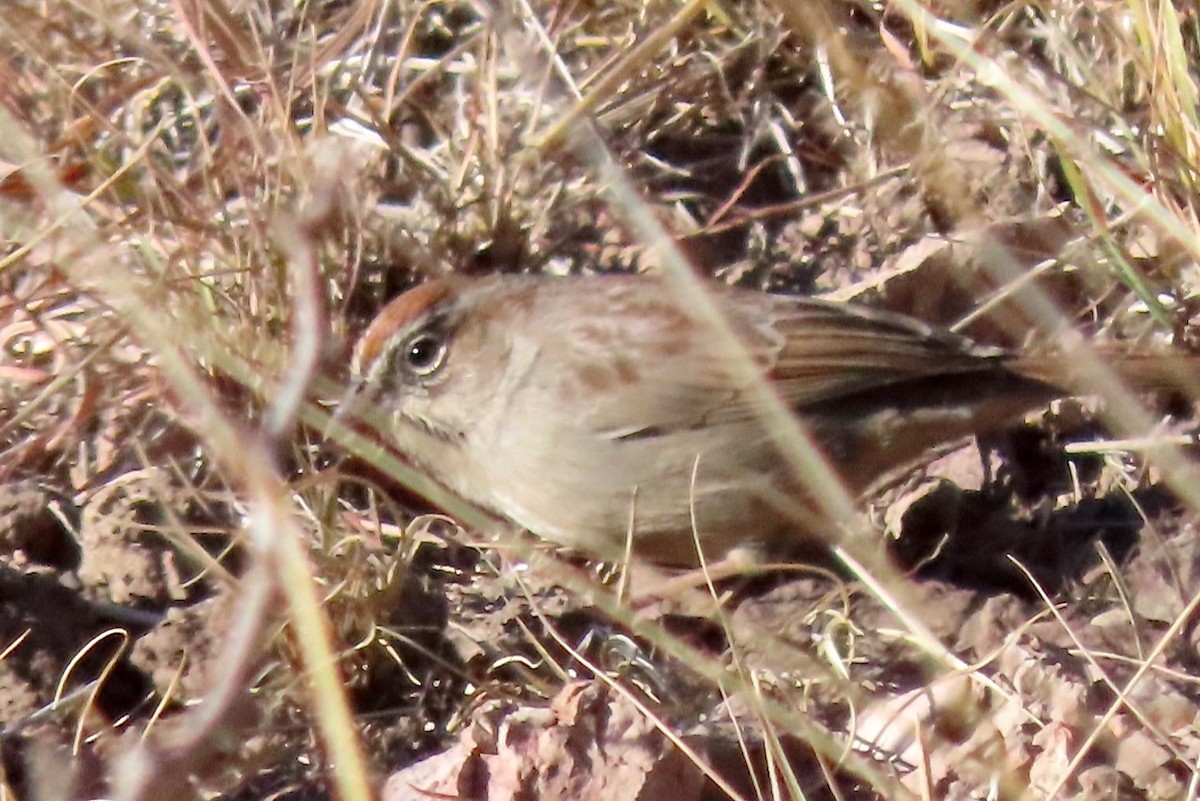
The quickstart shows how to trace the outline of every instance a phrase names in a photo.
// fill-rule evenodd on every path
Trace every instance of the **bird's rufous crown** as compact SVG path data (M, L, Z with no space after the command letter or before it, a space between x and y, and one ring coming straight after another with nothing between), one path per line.
M405 330L415 321L425 315L430 309L451 294L452 288L449 282L442 280L435 280L420 285L405 292L388 303L377 315L360 337L355 348L351 368L354 374L362 376L381 354L398 332Z

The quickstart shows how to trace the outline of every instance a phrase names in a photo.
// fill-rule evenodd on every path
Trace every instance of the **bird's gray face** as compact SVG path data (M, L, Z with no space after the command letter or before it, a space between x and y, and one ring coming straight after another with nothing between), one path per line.
M462 437L470 424L469 412L460 401L465 386L478 377L464 358L456 358L455 351L464 329L458 298L450 286L438 281L412 289L386 306L359 339L351 366L357 389L353 404L355 413L376 424L385 435L390 435L402 450L427 448L429 440L453 441Z

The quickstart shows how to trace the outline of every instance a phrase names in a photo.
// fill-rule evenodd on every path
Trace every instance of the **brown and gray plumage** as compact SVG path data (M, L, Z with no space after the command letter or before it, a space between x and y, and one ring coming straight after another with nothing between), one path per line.
M576 277L498 276L482 279L443 279L415 288L387 305L358 341L352 367L360 386L356 405L372 406L385 438L454 494L552 541L610 558L621 554L629 531L636 552L659 563L695 564L693 525L708 557L717 559L735 549L830 543L836 532L807 499L807 486L782 454L730 349L717 346L712 326L660 280L634 276ZM983 347L907 318L842 304L713 286L716 305L770 387L802 419L852 496L940 445L1003 427L1071 389L1056 385L1056 360L1017 356ZM1161 366L1151 357L1121 362L1116 369L1138 384L1152 383Z

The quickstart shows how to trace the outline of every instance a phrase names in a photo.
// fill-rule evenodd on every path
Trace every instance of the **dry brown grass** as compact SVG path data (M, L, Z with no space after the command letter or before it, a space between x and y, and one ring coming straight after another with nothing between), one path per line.
M892 2L536 4L140 1L13 3L0 16L0 388L0 599L0 699L0 793L21 798L267 797L293 786L297 797L370 798L378 778L440 749L499 707L553 699L571 679L600 677L732 795L747 797L1091 797L1126 791L1157 798L1194 797L1198 759L1192 622L1198 597L1189 532L1200 506L1200 482L1184 447L1192 429L1128 395L1086 345L1096 338L1189 348L1199 277L1197 86L1200 16L1185 2L1063 0L1034 4ZM634 616L603 571L495 531L365 436L326 426L328 404L344 387L347 344L387 297L429 275L510 271L667 270L688 293L692 271L764 289L823 292L899 309L1007 346L1038 347L1066 334L1113 435L1142 444L1136 463L1103 446L1060 469L1077 483L1014 500L1006 511L1045 519L1128 495L1146 520L1137 561L1101 555L1054 587L1038 565L1017 565L1027 596L917 580L848 548L851 580L808 573L754 585L708 624ZM852 749L853 735L875 737L895 715L911 739ZM1040 425L1051 432L1080 430L1070 407ZM697 722L725 715L726 728L697 735ZM736 759L716 756L715 742L738 744ZM422 515L437 506L465 529ZM1189 396L1174 410L1193 423Z

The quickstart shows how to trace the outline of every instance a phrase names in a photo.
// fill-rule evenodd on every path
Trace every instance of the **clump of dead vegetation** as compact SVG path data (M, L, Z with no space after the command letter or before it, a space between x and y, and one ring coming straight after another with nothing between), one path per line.
M1194 438L1193 396L1161 399L1151 408L1112 397L1062 403L1003 442L956 450L882 496L870 512L873 530L896 540L891 560L840 575L796 567L732 583L659 609L632 609L615 594L620 572L494 532L366 436L327 427L330 403L342 394L349 343L386 299L423 278L448 272L657 270L679 263L722 281L871 302L1010 347L1044 347L1066 328L1133 347L1193 347L1200 244L1195 203L1200 151L1196 90L1200 19L1186 3L1061 0L1033 5L977 2L645 3L176 2L16 3L0 19L0 605L0 789L13 798L402 798L471 792L481 797L677 798L1192 797L1200 751L1194 670L1199 484L1183 447Z

